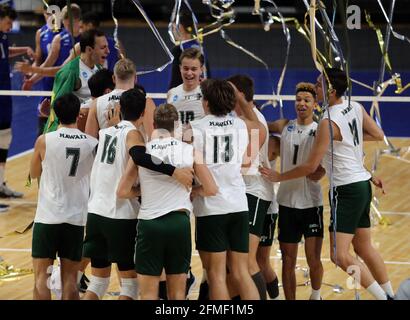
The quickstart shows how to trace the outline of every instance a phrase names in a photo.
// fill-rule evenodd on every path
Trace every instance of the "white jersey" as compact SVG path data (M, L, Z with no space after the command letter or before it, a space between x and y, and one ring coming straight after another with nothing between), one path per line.
M340 104L329 107L330 116L330 120L338 126L342 137L342 141L333 140L333 171L334 185L338 186L371 179L371 174L364 168L363 161L364 154L363 151L363 113L362 106L356 102L352 101L348 107L348 101L345 100ZM332 156L330 146L324 158L327 173L329 173L332 165ZM327 112L324 112L324 119L328 118Z
M117 199L116 192L121 177L125 170L129 157L126 145L126 138L128 133L132 130L136 130L135 126L129 121L121 121L119 124L99 131L99 143L97 152L91 174L91 193L88 205L88 212L109 218L116 219L136 219L139 207L137 199Z
M269 130L265 118L261 112L255 107L253 109L259 120L263 125L265 129L266 133L265 141L261 147L257 156L252 163L250 168L247 170L247 174L243 176L244 181L246 185L246 193L250 194L256 197L266 201L271 201L273 196L272 191L272 183L263 178L259 171L259 166L271 168L270 166L268 154L269 138Z
M90 180L90 174L94 157L93 152L98 142L96 139L84 133L77 129L62 127L56 131L45 134L45 146L46 144L45 156L42 162L42 172L38 197L38 202L36 214L34 222L49 224L56 224L67 223L80 226L84 226L86 221L87 213L87 203L89 194Z
M169 90L168 94L168 98L167 102L175 106L178 112L179 116L179 120L184 126L191 121L201 119L205 115L202 103L202 95L201 90L199 84L195 89L191 91L185 91L183 88L183 84Z
M88 80L100 69L95 65L93 69L89 68L86 64L83 63L81 59L80 58L79 65L79 76L81 83L81 87L79 90L73 91L73 95L74 93L79 99L81 103L83 103L91 97L91 93L89 88L88 85Z
M121 89L114 89L113 91L97 98L96 105L96 113L97 119L99 126L100 129L104 129L108 127L108 122L106 117L107 113L107 111L115 106L119 102L121 95L125 90Z
M286 172L307 161L314 143L318 123L314 122L308 125L301 125L297 124L297 120L291 120L284 128L281 135L280 153L281 165L281 173ZM278 191L277 200L280 205L292 208L303 209L315 207L322 205L322 195L320 183L312 181L306 177L284 181L281 182Z
M206 115L204 118L191 122L194 140L194 149L203 153L204 159L218 187L218 192L215 196L207 197L196 197L194 200L194 215L199 216L219 215L244 211L248 210L246 194L246 187L241 174L242 160L248 144L248 134L245 122L239 118L228 115L219 117L212 115Z
M157 218L173 211L181 211L192 212L192 204L190 200L190 192L183 185L179 183L173 178L163 174L142 167L138 167L141 190L141 207L138 215L138 219L149 220ZM160 139L154 139L147 143L146 149L148 153L160 159L165 163L170 164L178 168L189 167L193 167L194 158L193 157L193 146L171 137Z
M272 201L267 211L267 214L277 214L279 210L278 204L277 201L277 196L276 198L277 193L280 183L276 182L271 185L272 187ZM275 169L276 167L276 159L271 161L270 160L270 164L271 168Z

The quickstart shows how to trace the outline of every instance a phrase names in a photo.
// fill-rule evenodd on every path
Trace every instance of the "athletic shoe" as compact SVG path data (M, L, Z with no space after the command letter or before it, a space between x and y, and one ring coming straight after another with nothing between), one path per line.
M270 298L270 299L274 300L278 298L279 296L279 287L278 278L276 277L271 283L267 283L267 291Z
M84 293L87 291L88 286L90 282L90 281L85 274L83 274L80 280L79 287L79 292Z
M4 181L2 185L0 185L0 198L22 198L24 194L20 192L15 191L11 189L7 186L5 182Z
M3 204L0 203L0 212L4 212L8 211L9 207L9 205Z
M190 267L187 275L186 286L186 297L188 297L195 286L196 282L196 278L192 272Z
M205 301L209 300L209 286L206 280L204 283L203 281L200 285L198 300L201 301Z

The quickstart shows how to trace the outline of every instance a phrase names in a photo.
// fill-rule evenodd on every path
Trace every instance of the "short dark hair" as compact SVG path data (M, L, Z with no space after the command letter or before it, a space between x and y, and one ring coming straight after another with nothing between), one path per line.
M342 96L345 92L348 86L348 82L347 77L345 71L335 68L325 68L325 71L329 79L332 89L336 90L336 95L338 98ZM326 76L324 76L326 80L327 80Z
M176 109L172 104L165 103L160 105L155 109L154 116L154 125L156 129L164 129L170 132L173 132L175 128L175 124L178 120L178 113Z
M223 116L227 114L232 111L235 107L236 99L234 90L231 84L229 84L226 80L212 79L207 79L202 81L200 85L203 96L203 100L207 101L209 110L212 115L219 116Z
M146 92L145 88L141 85L137 83L134 84L134 89L137 89L144 93L146 96Z
M0 18L2 19L6 17L8 17L12 20L14 20L17 18L17 14L15 10L11 7L8 5L0 5Z
M100 18L98 13L90 11L91 12L87 12L82 15L82 22L87 24L90 23L92 24L94 28L99 28L100 24Z
M146 101L146 96L142 90L138 88L132 88L122 93L120 100L120 108L122 119L129 121L134 121L140 118L143 113L145 109Z
M101 31L97 29L92 29L81 33L80 40L80 46L81 52L85 52L87 46L94 48L95 44L95 38L105 36L104 32Z
M90 90L91 94L91 96L95 98L99 97L103 95L105 90L109 89L113 90L115 86L113 79L113 72L104 68L99 70L96 73L90 77L88 81L88 86Z
M81 104L79 98L72 93L67 94L63 95L56 99L53 104L54 111L59 120L61 124L69 125L70 124L76 123L77 118L79 114Z
M196 48L192 47L191 48L185 49L180 55L179 59L179 63L182 64L182 60L185 58L189 59L193 59L193 60L197 59L200 61L200 65L203 66L204 64L204 57L200 50Z
M253 101L254 91L254 83L252 78L247 75L239 74L238 74L228 78L227 81L232 82L240 92L242 92L245 96L246 101L250 102Z

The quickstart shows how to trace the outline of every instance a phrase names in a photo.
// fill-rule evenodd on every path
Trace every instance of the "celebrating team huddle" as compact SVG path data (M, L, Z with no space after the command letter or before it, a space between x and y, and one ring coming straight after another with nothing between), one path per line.
M369 215L372 183L377 187L382 187L381 180L373 176L363 167L363 140L382 140L384 134L360 104L343 99L348 83L345 72L326 68L316 84L301 82L296 86L295 119L281 119L268 123L253 102L253 80L248 75L234 75L227 79L202 79L204 56L197 48L188 48L178 57L183 84L169 90L166 103L156 106L136 80L136 67L132 61L117 54L111 71L103 68L111 51L105 35L93 27L79 36L80 55L62 66L56 76L46 132L37 138L29 174L39 180L38 203L33 232L32 251L35 279L33 299L51 299L47 272L58 254L60 261L61 299L79 299L79 284L87 266L91 262L91 277L82 299L103 299L110 285L111 265L116 264L121 289L119 299L186 299L191 281L192 231L203 268L199 298L215 300L241 299L245 300L278 299L280 281L270 265L270 251L278 219L278 238L282 255L282 282L286 299L296 299L295 271L298 245L303 235L312 288L310 299L320 301L323 272L321 253L324 234L322 193L319 181L326 174L331 175L334 183L330 232L332 261L347 272L352 264L360 268L360 283L377 299L384 300L394 295L383 260L371 244ZM313 111L325 96L330 108L318 123L314 121ZM348 253L351 243L362 261ZM281 173L276 172L276 159L279 155ZM53 132L53 122L60 124ZM337 241L337 251L332 250Z

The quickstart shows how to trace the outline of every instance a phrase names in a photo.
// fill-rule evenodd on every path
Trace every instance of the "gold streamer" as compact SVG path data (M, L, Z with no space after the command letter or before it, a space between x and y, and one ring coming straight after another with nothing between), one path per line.
M374 25L371 19L371 17L370 15L366 10L365 13L366 20L369 25L376 33L378 41L379 46L383 56L390 73L392 70L392 69L390 61L388 54L388 52L385 52L384 47L384 41L383 36L381 30Z
M31 274L33 273L33 270L31 269L16 268L12 265L8 265L5 261L0 261L0 281L14 281L19 280L19 277Z

